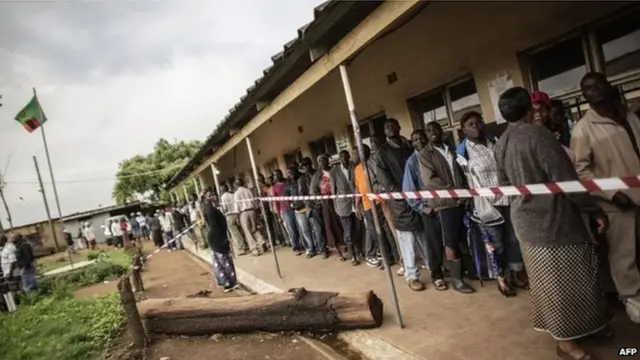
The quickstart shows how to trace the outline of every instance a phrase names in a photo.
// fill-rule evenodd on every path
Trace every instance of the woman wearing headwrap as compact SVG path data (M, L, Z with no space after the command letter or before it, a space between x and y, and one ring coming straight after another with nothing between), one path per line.
M532 309L532 321L534 329L548 333L557 341L556 352L559 358L567 360L595 360L575 340L606 330L609 319L606 300L603 295L599 277L598 262L593 238L583 219L583 215L590 217L597 225L597 232L602 233L608 228L608 218L589 193L565 193L561 194L514 196L511 205L512 224L521 244L524 261L530 280L530 301ZM532 102L528 91L520 87L515 87L504 92L499 99L498 106L502 116L509 124L494 148L500 186L513 186L578 180L578 176L568 157L552 133L531 123L533 113Z
M237 282L236 273L232 257L230 253L230 246L228 236L226 219L220 210L214 205L215 199L211 191L206 191L203 197L203 209L204 219L207 225L208 230L207 235L207 241L212 252L213 263L215 279L218 286L223 288L225 292L229 292L237 287Z

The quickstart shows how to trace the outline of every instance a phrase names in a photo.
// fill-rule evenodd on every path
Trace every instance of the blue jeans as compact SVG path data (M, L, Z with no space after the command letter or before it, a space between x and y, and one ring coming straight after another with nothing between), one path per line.
M163 238L165 246L169 249L174 249L175 247L175 242L173 242L169 243L170 240L173 239L173 231L169 230L170 231L163 231Z
M288 210L281 213L286 230L289 236L290 242L291 248L292 246L293 251L304 251L302 244L300 242L300 236L297 225L296 220L295 212L292 210Z
M402 258L404 262L404 267L405 271L404 276L406 281L418 280L419 276L418 267L415 260L415 253L416 249L420 253L421 257L425 262L425 266L429 268L427 258L427 244L425 234L421 231L404 231L396 230L399 245Z
M38 288L36 280L36 274L35 267L33 266L29 268L26 267L21 269L20 273L23 289L25 293L29 294L37 292Z
M326 251L326 245L323 233L322 225L318 222L316 218L312 216L311 212L306 211L304 212L296 212L295 215L297 223L302 234L306 249L308 254L314 254Z

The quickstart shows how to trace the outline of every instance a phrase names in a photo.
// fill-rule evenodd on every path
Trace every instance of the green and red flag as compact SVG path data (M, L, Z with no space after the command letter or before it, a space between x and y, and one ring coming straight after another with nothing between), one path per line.
M47 121L47 119L40 105L36 96L34 95L27 105L16 115L15 120L21 124L30 133L34 131L42 125Z

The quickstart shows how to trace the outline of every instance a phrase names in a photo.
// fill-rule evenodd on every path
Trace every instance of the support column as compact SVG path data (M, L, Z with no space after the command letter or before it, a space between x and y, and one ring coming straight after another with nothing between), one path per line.
M269 220L267 215L265 203L260 199L259 200L260 204L267 234L274 260L277 272L279 277L282 278L282 276L277 256L272 234L268 222ZM256 185L259 184L258 177L258 173L252 148L250 138L246 137L245 139L254 177L254 181Z
M215 188L218 195L219 196L223 195L221 194L220 193L220 186L218 178L218 171L215 165L216 164L211 164L211 168L213 175Z
M200 190L198 184L198 180L195 176L193 180L194 187L196 194L196 198L198 197L201 192L201 188Z
M368 166L365 160L364 151L359 125L346 65L342 64L339 68L343 85L351 122L354 132L354 137L355 141L364 171L367 188L368 193L373 193L370 179ZM372 211L377 242L383 258L384 269L392 299L397 324L401 329L404 328L403 320L399 304L395 285L388 260L388 255L385 247L382 242L382 233L380 220L377 214L375 201L371 201L372 205Z

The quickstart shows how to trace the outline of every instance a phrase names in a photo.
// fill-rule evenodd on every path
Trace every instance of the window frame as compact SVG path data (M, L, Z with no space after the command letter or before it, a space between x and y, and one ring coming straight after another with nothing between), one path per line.
M419 113L417 104L420 100L439 94L442 96L447 118L447 124L442 126L443 130L454 130L459 124L459 119L455 119L451 97L450 89L467 81L473 81L476 92L479 95L477 83L472 73L468 73L460 77L459 77L454 80L414 96L407 99L407 105L409 109L414 130L419 129L424 129L426 125L423 116L424 113Z
M534 54L572 38L578 37L581 41L583 55L587 71L596 71L605 73L606 65L604 54L604 44L600 43L596 32L604 26L612 26L615 21L630 15L640 13L640 4L631 4L608 16L592 21L553 39L523 51L518 54L523 73L528 90L535 91L539 90L537 77L535 73L532 58ZM552 96L552 99L561 100L573 117L574 111L579 119L589 107L579 88ZM624 90L625 85L640 83L640 68L636 68L611 76L606 76L613 85L619 87L624 103L628 100L626 95L640 90L640 85Z

